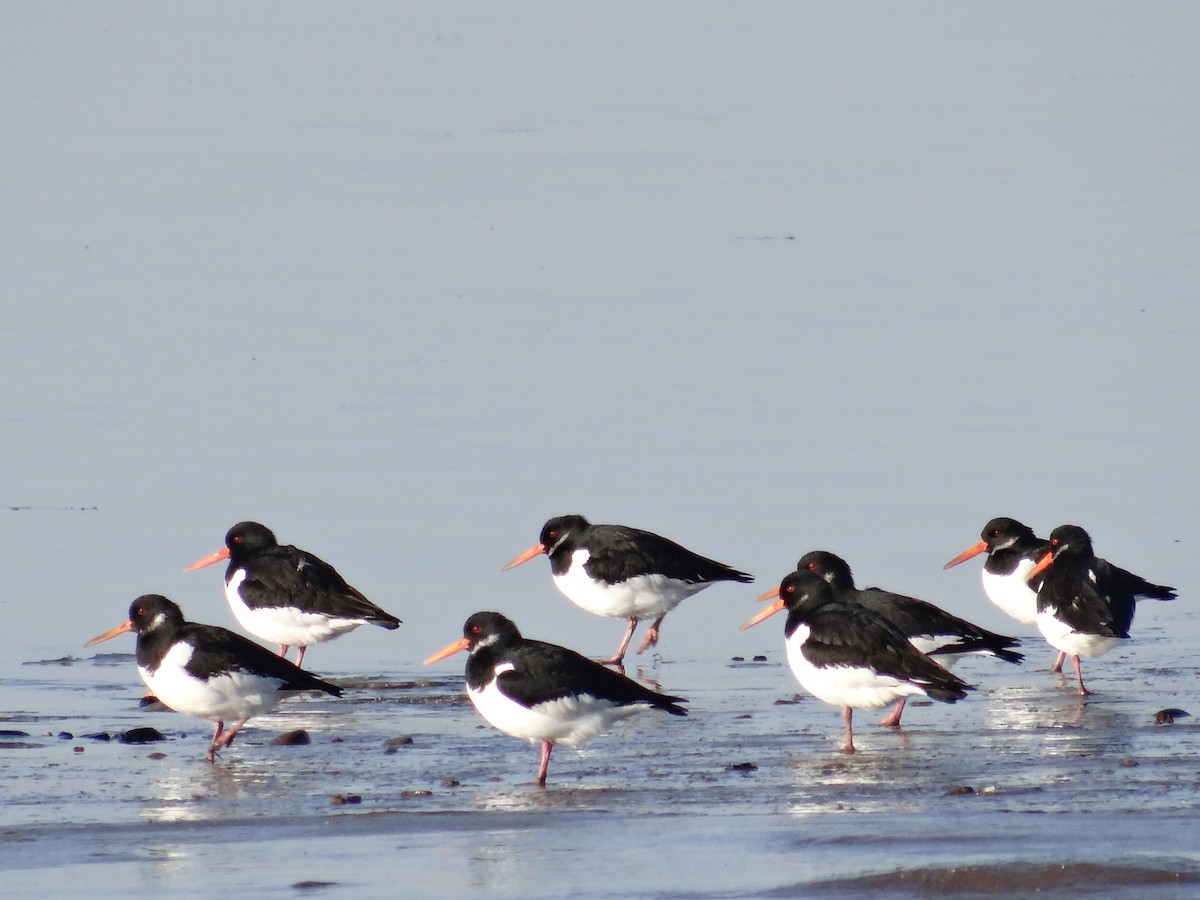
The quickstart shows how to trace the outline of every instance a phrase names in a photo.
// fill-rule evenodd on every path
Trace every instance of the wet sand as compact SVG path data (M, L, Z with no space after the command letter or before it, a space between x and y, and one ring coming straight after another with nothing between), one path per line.
M957 705L911 703L902 730L877 728L870 713L858 713L858 754L841 754L838 711L798 693L771 631L742 641L763 663L662 658L636 674L691 700L686 720L646 714L577 751L557 747L545 790L532 785L537 749L488 728L465 700L460 672L413 672L410 677L340 675L342 700L298 698L250 726L213 766L202 762L209 727L169 712L141 710L129 654L27 665L20 683L8 683L2 727L30 735L3 737L0 759L6 821L0 836L0 873L15 890L65 889L85 878L97 897L159 889L276 891L291 888L369 895L402 885L405 894L532 896L838 896L1021 895L1041 891L1172 897L1200 892L1198 731L1195 717L1158 726L1156 711L1188 706L1196 666L1178 662L1196 618L1183 611L1146 624L1138 642L1088 667L1094 695L1080 699L1070 679L1049 673L1050 649L1030 639L1024 667L979 658L957 667L979 690ZM160 729L167 740L140 746L83 736L147 725ZM271 738L299 727L310 732L309 746L273 746Z

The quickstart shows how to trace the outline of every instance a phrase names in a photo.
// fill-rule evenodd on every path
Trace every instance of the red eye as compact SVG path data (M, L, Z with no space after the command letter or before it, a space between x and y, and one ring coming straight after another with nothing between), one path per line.
M481 626L475 625L477 626L472 626L471 630L473 634L479 634L481 630Z
M806 565L807 570L814 571L817 569L817 565L815 562L811 562Z

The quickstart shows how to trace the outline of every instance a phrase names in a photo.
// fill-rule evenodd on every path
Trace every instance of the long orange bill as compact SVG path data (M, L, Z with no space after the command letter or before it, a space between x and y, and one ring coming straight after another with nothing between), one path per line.
M226 547L185 567L184 571L194 571L208 566L229 558L231 551Z
M1028 574L1025 579L1027 582L1031 580L1042 572L1052 564L1054 557L1052 552L1048 552L1041 558L1035 566Z
M534 558L545 551L545 545L538 543L503 566L501 570L503 572L525 563Z
M763 621L786 608L782 598L780 598L738 627L739 631L747 629Z
M435 653L424 660L423 665L427 665L446 658L469 648L469 640L465 637L448 645Z
M100 635L96 636L85 643L84 647L87 648L108 640L133 630L133 621L129 620Z
M987 550L987 542L981 539L980 541L968 548L943 566L944 570L955 566Z
M780 594L780 588L777 584L777 586L763 593L756 598L759 602L778 598Z

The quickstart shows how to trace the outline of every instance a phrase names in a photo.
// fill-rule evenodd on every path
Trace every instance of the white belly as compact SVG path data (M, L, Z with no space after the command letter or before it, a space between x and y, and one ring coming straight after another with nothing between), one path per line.
M1036 594L1023 579L1034 566L1035 562L1023 559L1013 574L1006 576L995 575L984 569L982 573L983 588L991 601L1005 613L1023 624L1033 626L1037 621L1037 603Z
M139 673L148 687L159 700L175 711L214 721L238 721L274 708L287 694L278 690L280 681L242 672L231 672L205 680L193 677L183 668L191 657L193 648L184 643L176 643L168 652L156 671L152 673L139 665Z
M892 676L880 674L866 666L843 665L819 667L809 662L799 648L810 632L807 626L801 624L786 643L788 661L800 685L815 697L829 704L865 709L879 709L903 697L926 694L920 687Z
M555 584L566 597L583 609L594 614L611 617L647 619L661 616L673 609L684 599L709 586L709 582L691 584L659 575L643 575L612 585L595 581L584 571L584 563L590 558L587 550L578 548L573 555L571 566L565 574L552 576Z
M642 704L619 706L583 695L540 704L529 709L500 693L494 680L481 690L468 689L468 696L475 707L490 724L509 735L534 742L548 741L574 746L589 738L608 730L614 723L649 707Z
M317 613L304 612L293 607L276 607L252 608L243 601L237 590L246 576L244 570L238 569L226 585L226 596L235 617L245 630L268 642L281 645L304 647L324 642L354 629L365 623L363 619L340 619Z
M1051 609L1038 613L1037 622L1038 628L1051 646L1072 656L1087 658L1097 657L1105 654L1123 639L1115 637L1086 634L1075 631L1069 626L1054 617Z

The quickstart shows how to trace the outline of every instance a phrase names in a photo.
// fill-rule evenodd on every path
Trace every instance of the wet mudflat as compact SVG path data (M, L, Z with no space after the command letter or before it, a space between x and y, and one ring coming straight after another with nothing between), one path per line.
M0 775L6 801L0 864L7 884L64 888L84 877L100 897L160 885L186 888L323 889L336 893L378 892L401 883L411 893L523 895L769 896L804 895L1017 895L1052 890L1169 897L1200 891L1196 718L1156 725L1155 712L1183 704L1196 667L1177 663L1194 617L1184 613L1164 626L1148 624L1141 642L1090 667L1094 696L1078 698L1071 680L1046 672L1052 653L1031 639L1025 667L972 659L958 668L980 689L956 706L911 705L902 730L878 729L860 712L857 755L841 754L839 714L797 691L781 654L759 639L765 662L660 658L636 674L690 698L693 714L681 721L647 714L578 751L556 748L546 790L532 785L537 750L488 728L464 699L459 672L333 676L347 688L341 700L298 699L255 722L213 766L202 762L208 726L168 712L140 710L130 656L116 654L23 666L23 679L7 685L3 727L29 736L2 738ZM114 739L130 728L158 727L166 740L137 746ZM310 733L309 745L274 746L270 739L299 727Z

